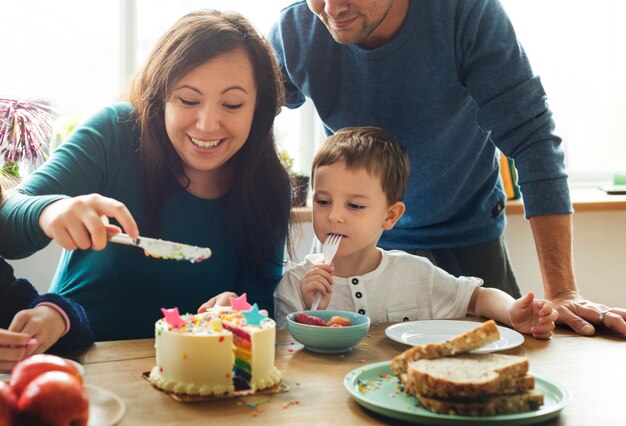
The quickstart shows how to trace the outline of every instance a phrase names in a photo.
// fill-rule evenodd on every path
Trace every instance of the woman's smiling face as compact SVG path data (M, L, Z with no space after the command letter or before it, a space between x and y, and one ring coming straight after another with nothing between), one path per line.
M174 84L165 106L165 123L168 136L175 150L182 161L184 170L191 183L191 187L203 193L202 189L216 184L223 173L225 164L244 146L250 132L255 109L257 93L252 64L243 50L236 50L218 56L193 69Z

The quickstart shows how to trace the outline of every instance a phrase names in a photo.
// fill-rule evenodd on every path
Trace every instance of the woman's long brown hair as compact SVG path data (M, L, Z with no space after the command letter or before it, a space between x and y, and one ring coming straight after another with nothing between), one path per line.
M149 234L159 236L162 206L176 188L190 185L181 161L166 133L164 114L165 104L170 96L172 86L182 77L196 67L219 55L239 49L245 51L252 65L257 89L256 107L249 136L245 144L229 161L230 188L224 197L227 207L225 223L230 224L229 234L236 242L241 266L249 268L271 282L280 277L268 277L268 262L282 262L282 258L276 259L277 249L288 237L290 198L289 176L279 160L273 136L273 123L284 94L279 72L271 48L246 19L238 13L205 10L190 13L183 17L158 41L145 66L132 82L130 100L137 112L140 137L141 174L144 182L143 205Z

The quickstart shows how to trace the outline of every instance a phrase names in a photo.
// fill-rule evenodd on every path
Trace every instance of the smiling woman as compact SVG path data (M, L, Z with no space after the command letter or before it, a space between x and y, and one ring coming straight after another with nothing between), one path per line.
M273 287L281 276L284 245L287 234L290 202L289 177L280 162L271 130L283 91L271 49L246 19L236 13L203 10L183 16L157 43L144 66L133 81L129 103L117 103L103 109L80 125L46 163L20 184L0 211L0 253L8 257L24 257L47 245L52 238L65 249L51 291L72 297L86 308L97 341L153 336L153 323L160 317L160 307L177 306L182 312L192 312L213 295L228 291L246 294L271 313ZM167 261L139 256L130 247L106 244L108 217L133 238L144 235L210 248L214 256L201 264ZM133 321L129 322L123 313L132 313Z

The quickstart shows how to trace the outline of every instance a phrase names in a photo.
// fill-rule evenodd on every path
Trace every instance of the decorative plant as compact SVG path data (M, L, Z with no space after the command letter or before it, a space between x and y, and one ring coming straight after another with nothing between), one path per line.
M18 176L19 170L18 163L26 161L35 166L47 159L49 150L49 143L54 117L49 111L48 107L39 101L22 101L0 98L0 153L4 159L3 172L11 175Z

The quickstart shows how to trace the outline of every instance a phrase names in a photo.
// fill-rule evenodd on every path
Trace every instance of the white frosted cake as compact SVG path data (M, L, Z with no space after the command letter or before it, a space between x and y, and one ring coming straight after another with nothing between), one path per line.
M155 325L155 344L157 365L150 372L150 381L158 388L179 394L198 395L228 395L241 390L250 390L254 391L270 387L280 382L281 378L280 372L275 366L275 339L276 333L275 322L268 317L257 318L257 321L246 320L245 313L231 309L209 311L198 315L187 314L180 317L180 324L165 318L158 320Z

